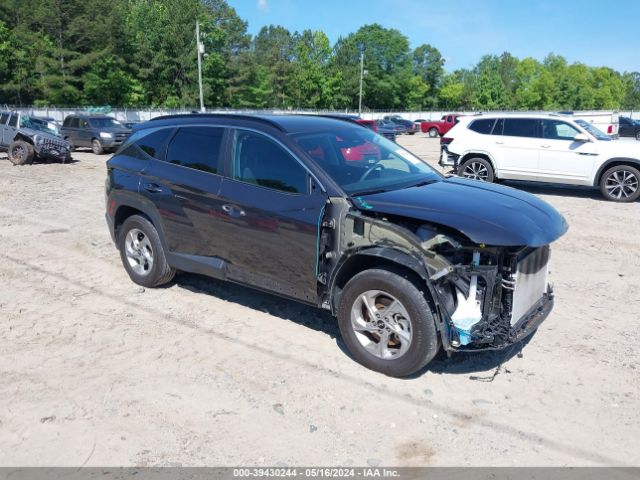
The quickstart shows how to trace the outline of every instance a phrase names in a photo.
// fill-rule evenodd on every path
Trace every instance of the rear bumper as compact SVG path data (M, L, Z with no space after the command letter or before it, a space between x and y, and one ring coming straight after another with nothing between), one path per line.
M442 167L451 167L457 170L458 163L460 156L454 153L449 152L448 147L444 144L441 148L440 157L438 163Z

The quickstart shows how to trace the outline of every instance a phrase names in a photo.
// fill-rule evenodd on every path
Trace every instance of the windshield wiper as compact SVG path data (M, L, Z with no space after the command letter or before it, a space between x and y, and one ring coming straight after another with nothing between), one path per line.
M370 190L366 190L355 192L350 195L351 197L355 197L365 195L371 195L380 193L384 193L388 190L384 189L374 189Z

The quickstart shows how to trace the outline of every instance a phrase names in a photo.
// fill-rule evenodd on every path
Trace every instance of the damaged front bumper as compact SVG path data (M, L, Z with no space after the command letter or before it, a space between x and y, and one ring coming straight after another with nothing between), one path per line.
M511 327L509 336L505 342L494 345L492 344L471 344L463 346L462 345L454 346L450 341L447 350L452 351L474 352L492 350L502 350L522 341L534 332L546 319L552 311L554 304L554 299L553 294L550 290L538 303L532 311L524 316ZM450 339L456 335L455 332L449 331Z

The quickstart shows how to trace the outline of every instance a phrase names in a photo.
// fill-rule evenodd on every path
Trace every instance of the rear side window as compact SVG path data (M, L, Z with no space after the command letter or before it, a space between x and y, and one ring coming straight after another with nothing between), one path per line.
M237 131L233 151L233 179L289 193L307 194L307 172L293 157L278 144L264 136L256 133L250 132Z
M487 135L491 133L495 120L496 119L481 119L473 121L469 126L469 129L478 133Z
M169 136L173 130L172 128L164 128L152 132L146 135L137 141L136 145L149 156L158 159L162 159L164 155L164 147Z
M4 125L6 122L9 116L9 113L5 112L4 111L1 115L0 113L0 125Z
M539 137L538 128L540 121L537 119L518 119L506 118L504 121L503 135L508 136L513 136L533 138Z
M167 150L166 161L173 164L210 173L217 174L221 147L224 129L212 127L185 127L179 129L170 142Z
M70 117L66 117L63 123L63 127L71 127L72 117L68 116Z
M71 128L79 128L80 123L79 118L75 117L71 119Z

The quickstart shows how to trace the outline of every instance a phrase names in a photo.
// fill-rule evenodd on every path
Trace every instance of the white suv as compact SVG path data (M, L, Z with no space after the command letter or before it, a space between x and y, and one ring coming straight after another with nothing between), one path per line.
M602 193L607 199L620 202L632 202L640 196L640 145L613 140L588 122L561 114L497 113L465 117L441 139L442 150L439 164L444 167L452 166L454 173L461 176L491 182L497 179L513 179L600 187Z

